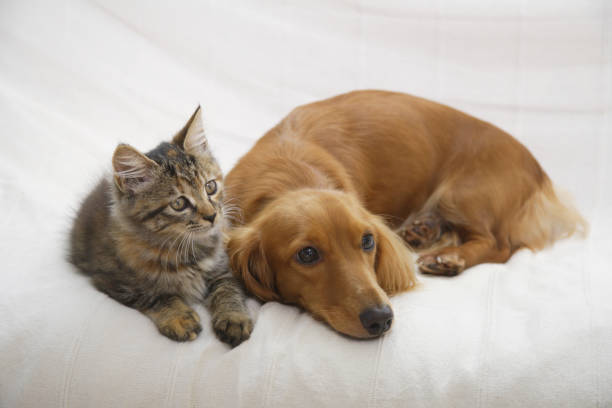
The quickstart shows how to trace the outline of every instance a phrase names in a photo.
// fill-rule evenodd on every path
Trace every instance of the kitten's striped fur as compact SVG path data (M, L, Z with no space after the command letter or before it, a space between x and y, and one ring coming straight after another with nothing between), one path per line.
M201 112L199 107L184 127L173 139L171 143L162 143L153 150L143 155L128 145L119 145L113 156L113 178L101 180L85 200L75 220L71 235L70 261L91 278L97 288L123 304L139 310L150 317L164 335L177 341L194 340L201 330L198 315L188 304L203 301L211 312L213 328L220 339L234 346L248 338L252 329L252 323L244 303L245 297L242 288L232 275L224 248L222 236L225 219L233 216L223 208L223 177L219 166L208 148L202 124Z

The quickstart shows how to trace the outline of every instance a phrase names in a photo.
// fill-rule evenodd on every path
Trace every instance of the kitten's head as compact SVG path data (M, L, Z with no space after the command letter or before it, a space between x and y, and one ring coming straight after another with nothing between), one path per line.
M223 192L222 174L219 166L208 147L203 126L200 107L198 107L185 126L174 137L170 143L164 142L144 155L129 145L121 144L115 150L113 158L115 201L114 210L116 215L131 228L147 234L149 238L169 239L173 236L177 237L186 236L201 241L211 234L218 233L224 221L222 204Z

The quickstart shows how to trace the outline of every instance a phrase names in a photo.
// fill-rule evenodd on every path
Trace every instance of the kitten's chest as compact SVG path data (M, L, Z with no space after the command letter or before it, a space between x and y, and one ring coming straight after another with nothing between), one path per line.
M180 269L174 272L166 272L160 279L161 286L165 286L166 290L170 293L177 294L190 303L194 303L203 301L207 293L207 282L206 277L202 270L197 266L188 266Z
M223 251L219 250L209 256L201 260L196 264L182 266L171 272L164 272L159 278L155 285L162 287L169 293L178 294L190 303L201 302L204 300L208 292L208 285L210 281L216 277L225 273L227 268L223 268L227 260Z

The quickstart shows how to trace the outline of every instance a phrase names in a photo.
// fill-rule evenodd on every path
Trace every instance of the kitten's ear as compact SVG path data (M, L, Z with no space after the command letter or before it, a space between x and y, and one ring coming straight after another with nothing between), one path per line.
M117 186L123 193L132 192L138 192L143 190L150 186L155 180L155 171L158 166L155 162L139 152L132 147L126 144L119 144L115 150L112 161L114 172L114 179Z
M207 151L207 140L205 136L201 110L201 106L198 106L184 127L177 134L173 139L172 143L181 147L188 153L194 155L201 155Z

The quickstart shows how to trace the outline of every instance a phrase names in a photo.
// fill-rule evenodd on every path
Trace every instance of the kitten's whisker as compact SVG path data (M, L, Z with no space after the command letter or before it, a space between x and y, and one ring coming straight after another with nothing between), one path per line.
M179 259L181 263L185 263L186 261L185 257L184 256L184 251L186 246L185 244L188 237L189 232L185 232L184 234L184 238L182 240L182 247L179 254Z
M240 207L234 206L228 205L230 206L223 206L222 208L223 212L227 213L234 212L242 214L242 210Z
M180 237L180 235L177 235L170 245L166 254L165 271L167 272L170 253L175 244Z
M224 217L232 217L242 219L242 214L238 213L233 213L227 212L229 213L223 213Z
M159 248L162 249L163 249L166 244L170 239L174 237L174 236L171 235L169 236L165 239L164 240L161 244Z
M182 258L181 260L182 255L181 252L183 243L184 243L186 235L186 231L181 234L181 240L178 246L176 254L176 265L178 270L179 261L180 262L182 263Z
M163 265L163 260L164 252L163 250L166 244L174 236L169 236L160 244L159 249L159 255L158 262Z
M196 262L198 261L198 257L196 256L195 249L195 238L194 240L192 235L191 242L191 252L193 255L193 261Z
M183 246L183 250L181 251L181 255L183 258L182 262L189 263L188 248L188 247L190 236L191 233L187 231L186 233L185 231L185 237ZM184 256L183 254L184 252Z
M183 236L181 233L180 237L181 237L178 244L177 249L175 253L175 264L178 271L179 259L179 253L183 238Z
M235 222L242 223L243 219L243 215L241 210L238 208L226 208L224 207L222 211L224 216L230 220Z
M242 224L243 220L241 217L237 217L232 215L226 215L225 218L236 223Z
M228 207L223 207L223 211L226 212L233 212L242 213L242 211L241 209L237 207L227 206Z
M192 232L188 232L185 248L185 256L187 263L190 263L190 251L192 234L194 234Z
M231 197L233 198L225 199L222 204L225 206L226 205L230 205L238 200L237 199L236 197L235 197Z

